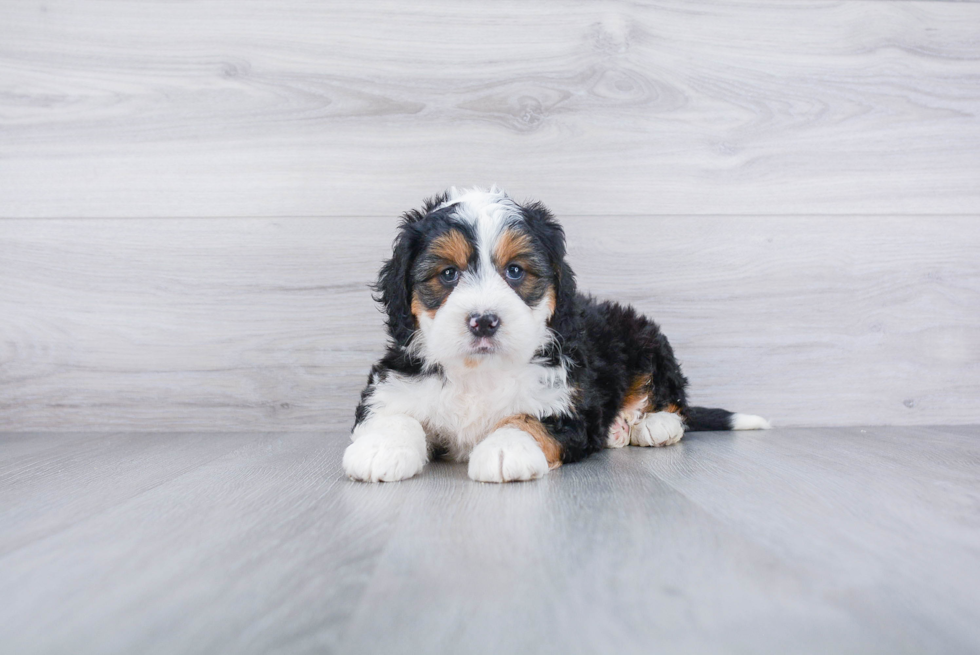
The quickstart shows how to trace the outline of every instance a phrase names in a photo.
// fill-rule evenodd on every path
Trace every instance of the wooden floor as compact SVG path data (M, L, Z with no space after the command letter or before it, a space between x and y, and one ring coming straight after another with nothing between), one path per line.
M568 653L693 652L976 652L980 647L980 427L893 428L777 429L767 433L691 434L675 448L613 450L530 483L501 486L472 483L460 464L434 463L418 479L396 484L361 484L347 481L339 471L344 433L201 434L89 433L0 435L0 646L3 653L540 652Z

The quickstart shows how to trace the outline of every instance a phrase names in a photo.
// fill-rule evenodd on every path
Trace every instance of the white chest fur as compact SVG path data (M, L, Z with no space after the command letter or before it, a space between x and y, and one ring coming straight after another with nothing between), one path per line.
M517 368L493 368L484 366L447 371L444 375L430 375L422 377L408 377L392 374L377 386L368 403L372 415L406 414L418 420L424 427L428 440L446 447L455 459L465 459L474 446L486 437L502 419L519 414L527 414L541 418L567 412L570 406L565 367L550 367L535 362Z

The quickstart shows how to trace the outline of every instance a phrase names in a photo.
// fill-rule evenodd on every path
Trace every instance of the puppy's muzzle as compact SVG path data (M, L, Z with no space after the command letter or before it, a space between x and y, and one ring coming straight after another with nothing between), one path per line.
M498 316L492 313L486 313L482 314L471 314L468 318L468 327L471 333L477 337L492 337L497 330L500 324L500 320Z

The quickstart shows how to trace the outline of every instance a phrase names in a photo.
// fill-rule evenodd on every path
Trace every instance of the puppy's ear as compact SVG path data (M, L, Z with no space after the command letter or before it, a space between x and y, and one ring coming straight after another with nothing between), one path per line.
M566 325L573 317L573 302L576 292L575 274L565 260L566 251L564 230L547 208L541 203L535 202L521 208L527 226L544 249L553 273L553 280L556 296L556 307L550 322L552 328L561 333L571 325Z
M387 315L386 325L389 334L396 345L406 346L416 328L416 320L411 310L412 283L411 270L416 257L420 240L419 234L414 225L419 219L414 215L418 212L411 212L404 216L394 243L392 257L384 262L379 272L378 280L374 288L376 294L373 299L383 305Z

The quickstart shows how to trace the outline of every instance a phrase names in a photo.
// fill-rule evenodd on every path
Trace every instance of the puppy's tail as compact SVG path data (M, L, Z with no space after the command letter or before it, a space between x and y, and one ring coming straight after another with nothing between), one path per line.
M699 407L689 407L687 413L687 431L714 431L770 429L771 425L767 420L760 416L748 414L734 413L723 409Z

